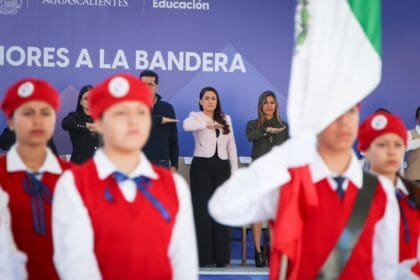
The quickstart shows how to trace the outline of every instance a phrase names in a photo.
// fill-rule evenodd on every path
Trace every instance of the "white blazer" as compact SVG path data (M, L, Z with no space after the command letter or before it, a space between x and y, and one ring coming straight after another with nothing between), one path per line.
M226 120L230 127L230 132L226 135L221 132L218 138L214 129L207 128L207 123L213 121L201 111L198 112L191 112L188 117L183 122L183 129L186 131L192 131L195 142L194 156L208 158L212 157L215 153L217 143L217 153L219 158L223 160L229 159L232 173L238 168L238 163L237 150L230 116L226 115Z

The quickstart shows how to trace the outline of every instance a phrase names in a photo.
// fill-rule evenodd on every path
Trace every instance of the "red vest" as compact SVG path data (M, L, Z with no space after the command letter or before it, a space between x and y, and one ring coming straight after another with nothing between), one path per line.
M314 185L318 199L318 202L316 206L305 203L305 199L299 199L299 204L298 208L301 213L302 221L302 229L301 234L297 243L297 263L294 265L289 265L287 274L296 276L295 279L315 279L320 271L323 265L336 243L349 218L358 193L357 187L350 182L346 191L343 201L341 201L336 191L333 190L329 184L327 178ZM373 264L373 244L374 226L380 219L384 215L386 203L386 194L380 186L377 186L373 201L366 222L359 239L354 248L350 257L339 278L340 279L373 279L372 262ZM270 278L273 279L272 275L276 275L275 271L278 271L279 267L270 267ZM269 262L275 266L279 266L279 260ZM274 232L275 239L283 233L281 232ZM286 185L283 187L290 187L293 185ZM274 254L277 258L281 257L277 254Z
M405 199L398 197L398 201L400 208L400 236L399 241L400 247L399 254L400 254L399 258L400 262L408 259L412 259L417 257L419 237L420 235L420 209L412 208ZM403 215L404 215L408 224L409 240L406 239L406 230L404 227L404 219Z
M111 176L104 180L99 179L96 167L93 160L90 160L83 165L72 170L75 179L75 183L89 214L94 233L94 250L103 279L172 279L172 270L168 251L176 215L178 211L178 199L173 176L170 171L153 165L154 171L159 175L159 180L153 180L148 190L169 212L171 218L168 223L161 214L141 192L137 190L136 199L132 202L126 201L117 184ZM113 201L109 202L109 193L112 193Z
M44 201L46 231L45 235L35 234L32 215L32 199L24 190L22 183L25 175L23 171L7 173L6 168L6 155L0 158L0 186L9 194L9 207L11 215L12 232L18 248L26 254L28 258L27 266L29 279L38 279L42 280L59 279L52 262L53 254L53 250L51 224L51 204ZM44 173L42 177L42 182L53 192L56 182L60 175L48 173ZM70 163L58 159L60 165L63 171L71 167Z

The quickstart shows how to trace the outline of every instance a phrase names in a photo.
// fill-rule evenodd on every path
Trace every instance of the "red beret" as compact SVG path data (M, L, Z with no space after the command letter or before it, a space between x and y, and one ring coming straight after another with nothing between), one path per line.
M398 135L403 139L405 146L407 146L407 129L402 120L396 115L384 112L376 112L368 117L360 126L358 131L359 149L361 151L367 150L372 141L373 141L378 137L384 134L389 133L394 133Z
M60 100L58 92L47 82L39 79L28 78L19 81L10 87L6 93L3 99L1 106L2 109L9 118L16 109L22 105L27 102L34 101L43 101L47 103L52 106L55 111L58 111L60 104Z
M90 112L93 119L97 119L110 107L120 102L129 101L139 101L143 103L151 110L152 104L151 93L146 84L133 75L127 74L117 74L119 75L114 75L106 79L98 85L93 88L89 94L88 101Z

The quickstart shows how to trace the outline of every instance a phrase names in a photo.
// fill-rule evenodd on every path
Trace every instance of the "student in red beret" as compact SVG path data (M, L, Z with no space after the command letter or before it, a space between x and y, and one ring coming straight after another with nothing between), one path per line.
M2 102L1 107L8 119L8 125L16 134L16 142L5 156L0 157L0 186L8 194L11 219L12 230L17 247L27 255L28 259L27 267L29 279L58 279L52 260L53 251L51 225L51 204L55 183L64 170L70 167L70 164L57 158L47 146L47 142L53 136L56 118L56 113L60 105L59 94L50 84L43 80L27 78L20 81L9 88Z
M370 168L373 173L380 175L384 185L388 184L394 187L398 201L400 213L399 240L399 261L403 264L401 268L410 268L405 271L414 279L418 279L420 275L418 258L420 258L419 252L420 232L420 187L412 181L407 180L399 174L399 172L407 145L407 128L398 116L384 112L378 112L369 116L360 126L358 136L360 151L364 153L370 164ZM407 274L404 279L411 279Z
M88 99L90 111L98 131L102 135L104 146L96 152L93 158L82 165L64 173L58 182L53 204L54 260L60 277L64 279L194 279L198 277L197 251L189 189L185 181L178 175L164 168L152 165L141 150L149 137L151 126L151 112L152 102L150 92L146 85L135 77L127 74L118 74L110 77L92 89Z

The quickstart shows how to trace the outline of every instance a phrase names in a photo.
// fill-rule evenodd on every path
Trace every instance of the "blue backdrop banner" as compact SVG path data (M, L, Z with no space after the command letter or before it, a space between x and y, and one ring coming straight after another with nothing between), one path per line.
M190 111L198 110L198 96L200 89L206 86L212 86L219 90L223 110L232 117L238 150L241 156L249 156L251 144L246 141L245 132L246 121L257 117L257 100L260 93L266 90L273 90L279 97L281 118L286 119L285 112L292 54L295 1L215 0L0 0L0 98L4 95L7 88L18 79L31 76L46 79L60 91L62 100L62 107L58 115L55 139L60 154L71 153L71 148L68 136L60 127L61 119L76 108L76 102L79 89L86 84L95 84L111 74L125 72L137 75L144 69L154 69L160 76L160 95L174 105L178 119L183 120ZM394 1L388 0L383 2L383 80L378 89L363 104L362 117L379 107L385 107L401 116L409 127L414 126L414 114L416 107L420 105L420 95L417 91L420 59L420 37L413 35L418 33L420 5L416 0ZM193 139L190 133L183 132L179 124L180 156L192 156ZM0 128L6 127L6 120L4 114L0 118Z

